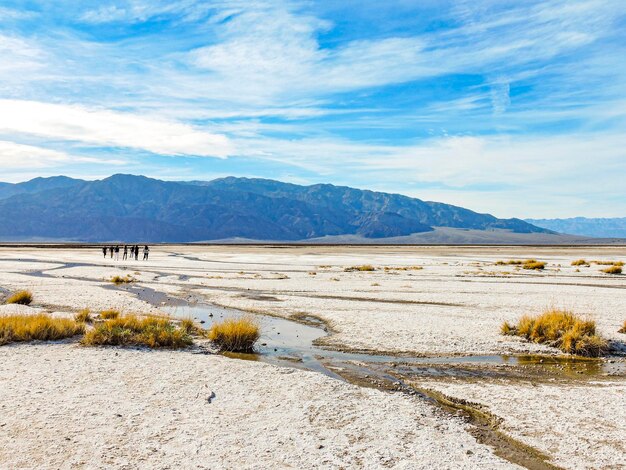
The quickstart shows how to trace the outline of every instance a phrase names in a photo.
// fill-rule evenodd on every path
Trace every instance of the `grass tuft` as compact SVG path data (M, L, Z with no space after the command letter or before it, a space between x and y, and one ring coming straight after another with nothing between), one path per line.
M115 345L120 346L145 346L151 348L164 348L177 349L186 347L192 344L192 339L186 331L175 325L169 319L153 317L139 317L135 315L127 315L110 319L98 324L92 329L86 333L81 342L85 346Z
M117 275L111 278L111 282L117 285L131 283L135 282L135 280L132 276L128 275L127 275L123 277L121 276Z
M618 265L613 265L601 270L603 272L609 274L617 275L622 273L622 267Z
M208 333L208 338L223 351L238 352L251 352L260 336L260 329L256 320L248 316L244 316L236 319L227 319L219 323L214 323Z
M36 315L11 315L0 317L0 345L15 342L38 340L46 341L63 339L84 333L85 329L84 324L75 321L71 319L61 318L53 318L45 314L40 314Z
M424 268L421 266L403 266L397 267L389 266L385 266L384 269L386 271L402 271L417 270L421 270Z
M180 329L184 331L189 335L198 335L202 333L202 328L190 317L181 320L179 325Z
M348 267L343 270L346 272L369 272L377 270L374 266L370 265L359 265L361 266L356 266Z
M578 260L572 261L571 266L589 266L589 264L586 260L582 259L580 259Z
M624 321L624 323L621 329L617 331L620 333L626 334L626 321Z
M31 292L27 290L20 290L11 295L6 301L6 304L11 304L30 305L33 300L33 296Z
M530 259L525 261L521 268L528 270L542 270L545 268L546 264L545 262L540 262L533 259Z
M520 318L518 325L512 325L506 322L501 326L501 333L507 335L515 335L523 337L530 341L557 347L566 353L592 357L597 357L607 352L608 348L607 342L596 333L596 326L594 321L581 319L569 311L550 309L540 315L533 317L527 315Z
M112 319L116 319L120 317L120 312L116 310L107 310L101 311L99 315L100 319L107 320Z
M77 322L82 323L91 323L93 322L93 318L91 316L91 311L88 309L83 309L74 316L74 320Z

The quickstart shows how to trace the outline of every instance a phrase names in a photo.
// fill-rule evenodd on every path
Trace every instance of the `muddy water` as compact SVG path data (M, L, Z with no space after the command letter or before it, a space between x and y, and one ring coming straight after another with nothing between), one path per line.
M260 326L262 333L254 354L226 354L239 359L258 361L316 371L339 379L337 369L348 368L368 368L379 370L391 369L395 375L471 378L489 377L496 378L537 377L569 379L586 379L620 375L626 375L626 363L622 361L613 361L529 355L498 355L431 357L403 357L397 356L353 353L324 349L314 343L328 334L322 323L314 318L305 318L306 324L283 318L254 314ZM182 318L195 318L207 330L213 322L245 315L242 311L205 304L183 304L164 308L171 315Z

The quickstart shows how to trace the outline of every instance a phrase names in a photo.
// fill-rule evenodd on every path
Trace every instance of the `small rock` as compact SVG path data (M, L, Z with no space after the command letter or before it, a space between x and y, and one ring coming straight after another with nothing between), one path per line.
M473 451L469 450L467 450L466 453L468 455L472 455L474 454Z

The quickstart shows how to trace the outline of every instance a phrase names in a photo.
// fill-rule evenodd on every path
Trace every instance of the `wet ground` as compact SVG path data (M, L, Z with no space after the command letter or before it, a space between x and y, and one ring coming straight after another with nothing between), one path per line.
M419 396L437 406L441 411L464 419L470 427L470 431L479 442L491 446L497 455L523 467L533 470L555 469L548 456L512 438L499 430L501 420L478 405L444 396L431 390L423 390L413 385L414 379L426 377L456 380L493 380L547 382L563 382L599 380L607 377L626 376L626 361L622 359L592 359L556 356L523 355L519 356L505 355L434 357L405 357L389 355L363 354L324 349L315 344L329 333L323 322L314 317L300 318L296 321L264 315L254 314L261 328L262 334L254 354L223 353L234 359L266 362L272 364L314 371L361 386L378 388L394 393L403 393ZM192 318L208 329L215 322L247 315L242 311L205 304L190 304L177 300L176 305L163 308L172 315L181 318ZM157 299L156 293L152 293L153 300Z

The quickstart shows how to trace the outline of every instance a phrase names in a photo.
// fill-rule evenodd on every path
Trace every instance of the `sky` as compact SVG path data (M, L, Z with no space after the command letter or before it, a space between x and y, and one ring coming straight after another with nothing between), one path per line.
M626 9L623 0L386 0L258 0L204 1L184 0L0 1L0 181L19 182L38 176L64 175L96 180L117 173L141 174L167 180L207 180L230 175L276 179L299 184L329 183L396 193L454 204L501 217L625 217L626 213Z

